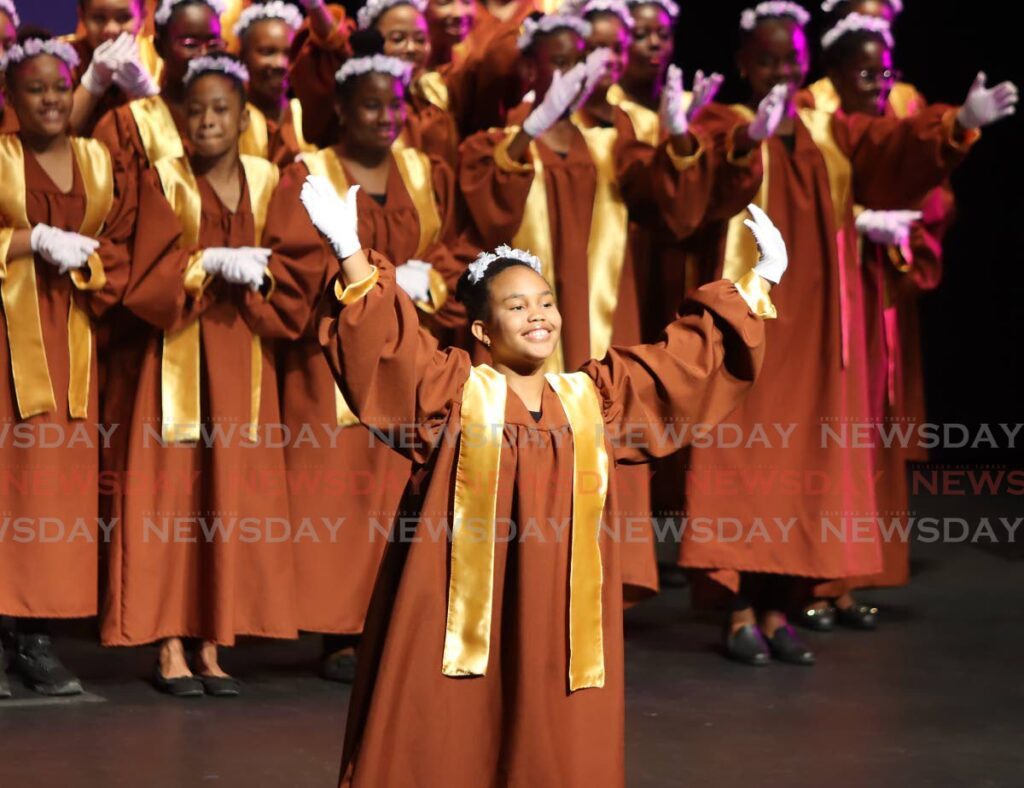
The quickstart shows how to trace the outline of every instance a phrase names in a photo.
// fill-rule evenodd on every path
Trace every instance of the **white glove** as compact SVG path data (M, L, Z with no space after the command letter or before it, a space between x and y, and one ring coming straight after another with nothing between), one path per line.
M883 211L865 210L857 218L855 223L857 231L873 242L886 245L902 245L909 237L911 225L922 218L922 212L907 210Z
M583 87L572 106L572 111L578 110L587 100L593 92L598 84L606 75L610 66L611 52L607 47L601 47L592 51L586 58L584 62L585 77Z
M357 193L359 189L359 185L351 186L344 198L339 196L330 181L321 176L310 175L306 179L300 194L300 198L313 224L329 241L338 259L343 260L353 255L362 248L358 235Z
M90 64L81 78L81 83L86 90L95 96L102 96L110 87L120 61L120 52L119 47L121 40L126 34L122 34L119 38L101 43L94 51Z
M784 115L788 98L788 87L782 83L774 87L762 100L759 104L755 118L748 127L748 136L755 141L761 141L774 135Z
M785 243L780 233L764 211L754 204L749 204L748 210L753 218L744 220L744 224L748 227L754 236L761 256L753 270L761 277L774 284L778 284L788 267L788 255Z
M724 75L714 72L709 76L705 76L703 70L698 70L695 75L691 102L686 112L688 120L692 121L700 111L715 98L724 80Z
M66 231L43 224L36 224L30 233L30 246L32 251L48 262L58 267L62 275L73 269L78 269L84 266L91 255L96 252L100 244L98 240L76 233Z
M430 272L432 268L431 264L418 260L413 259L395 269L397 283L414 301L425 302L430 301Z
M984 72L979 72L974 81L963 104L958 113L957 120L964 129L978 129L1014 114L1018 98L1018 87L1012 82L1006 81L990 89L986 87L986 76Z
M683 135L689 131L689 118L684 108L685 98L682 69L675 65L670 65L667 72L665 84L662 92L660 112L661 122L671 136Z
M122 57L113 76L113 80L130 99L146 98L156 95L160 92L159 86L142 64L137 39L125 32L121 37L127 39L120 53Z
M534 138L538 137L554 125L573 105L583 88L586 78L586 63L579 63L565 73L555 71L552 81L542 101L532 111L523 123L522 128L525 133Z
M248 247L238 248L209 248L204 251L200 262L207 273L214 276L218 275L230 283L246 285L255 292L262 286L271 253L270 249Z

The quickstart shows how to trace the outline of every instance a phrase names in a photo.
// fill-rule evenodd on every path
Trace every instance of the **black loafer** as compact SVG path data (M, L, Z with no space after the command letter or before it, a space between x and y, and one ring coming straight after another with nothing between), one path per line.
M357 661L355 653L336 653L325 656L322 661L320 673L322 678L332 681L349 684L354 683Z
M204 695L204 685L196 676L187 676L171 678L167 678L160 672L159 665L154 666L153 684L162 693L175 697L183 698L200 697Z
M813 653L800 639L791 625L788 624L779 628L771 638L766 638L772 657L782 662L792 664L809 666L815 664L816 659Z
M725 649L727 656L731 659L752 666L767 666L770 661L769 649L759 628L753 625L746 625L733 632L726 630Z
M201 685L206 694L215 697L236 697L240 694L241 688L241 684L239 680L233 677L227 676L213 676L199 675L195 677L201 682Z
M835 607L829 605L823 608L806 608L799 613L796 617L796 623L807 629L819 632L830 632L834 630L836 623L837 612Z
M837 610L836 620L841 625L845 627L862 630L872 630L878 627L878 608L868 605L856 603L847 608Z
M12 668L21 674L30 688L37 693L48 696L69 696L81 694L83 690L81 683L61 662L52 649L52 644L49 636L45 634L18 634L17 639L17 648L11 662Z

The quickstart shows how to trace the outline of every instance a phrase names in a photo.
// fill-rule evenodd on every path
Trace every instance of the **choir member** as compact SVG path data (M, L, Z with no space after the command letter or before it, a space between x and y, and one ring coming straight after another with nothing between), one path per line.
M394 269L376 252L361 252L355 196L342 201L329 182L310 177L301 197L315 226L326 235L340 262L340 272L318 311L319 337L336 380L364 425L410 434L403 449L421 472L414 491L417 520L394 535L378 578L349 712L341 774L341 786L442 785L461 788L489 785L625 786L621 577L618 542L605 531L602 514L616 505L619 463L647 462L665 446L653 433L675 419L716 422L732 409L754 381L763 355L761 318L771 307L765 293L786 267L785 246L764 215L751 224L764 251L763 261L738 289L728 281L701 288L658 344L616 348L572 374L547 374L563 321L540 259L507 245L477 258L458 285L476 339L489 348L493 366L472 366L469 354L459 349L440 351L432 337L420 329L413 304L396 284ZM612 440L623 429L643 433L643 440Z
M78 83L71 120L72 129L81 134L90 134L99 119L107 112L132 100L152 96L159 92L158 79L162 66L151 36L141 35L144 18L144 0L79 0L79 15L83 34L71 40L82 61L76 75Z
M136 234L130 279L123 304L145 323L144 352L131 379L113 378L130 418L116 464L123 478L112 503L118 525L113 534L101 636L105 645L161 644L153 682L162 691L181 698L206 693L221 697L237 695L241 686L220 665L219 646L232 646L239 635L296 638L293 555L281 440L272 430L280 423L274 339L295 340L308 320L317 274L271 251L297 233L286 206L271 199L278 181L278 168L264 159L239 155L238 144L246 125L245 67L234 57L222 54L192 59L184 79L183 110L193 156L162 159L146 172L140 185L139 216L146 219L145 231ZM190 666L183 641L186 637L198 641Z
M322 676L351 683L354 667L354 647L363 628L373 582L410 470L409 461L359 424L334 383L311 324L300 341L281 349L283 423L296 434L306 425L328 428L316 442L297 442L287 450L288 469L294 481L290 507L293 521L314 523L319 539L296 543L297 580L300 630L326 633ZM397 280L413 300L423 320L434 326L464 319L461 310L452 311L451 298L461 271L448 245L453 235L455 176L445 163L415 149L393 147L404 123L406 91L411 69L406 62L380 54L348 60L338 73L337 101L340 135L334 146L306 156L287 173L281 187L282 199L299 206L299 190L307 173L327 176L340 195L359 185L360 238L400 264L396 270ZM314 242L303 249L282 249L288 256L310 255L324 275L316 293L322 293L332 274L333 256L326 255L312 226L308 228Z
M679 15L679 8L673 0L627 0L633 19L631 41L627 66L620 81L621 88L630 100L653 111L657 111L660 104L660 95L667 69L672 62L674 50L675 23Z
M0 58L9 49L17 43L17 29L20 24L20 19L13 0L0 0ZM0 134L16 131L16 115L11 112L5 112L5 98L0 89ZM0 88L2 89L4 76L0 72Z
M0 446L0 473L15 484L5 484L3 509L25 529L19 538L0 539L0 614L16 619L17 634L10 663L32 689L44 695L72 695L82 692L81 684L53 652L48 625L51 620L89 617L97 615L98 542L102 538L96 494L100 442L94 322L121 297L128 278L127 244L134 222L133 206L103 144L67 134L77 56L73 47L40 31L23 28L17 42L6 49L0 67L5 75L6 112L16 115L19 132L0 136L0 294L0 419L5 429L23 430L28 440L4 440ZM0 699L11 695L0 652ZM60 435L59 445L53 445L53 433Z
M249 126L242 138L241 153L267 158L281 167L291 163L299 154L317 150L304 139L302 127L302 105L298 99L289 99L288 71L295 32L302 26L302 17L296 6L277 0L268 3L252 5L243 11L234 29L235 36L239 44L241 58L251 76L249 88Z
M452 61L456 56L461 46L473 30L478 8L478 0L428 0L425 14L431 47L430 65L435 68Z
M726 631L727 654L749 664L764 665L772 657L806 666L815 658L787 623L786 609L806 593L794 579L838 579L875 573L881 568L871 450L842 439L847 427L871 418L861 284L856 248L855 202L873 209L897 209L918 201L950 171L977 137L977 128L1010 113L1017 97L1011 84L991 90L975 84L962 108L933 107L907 120L837 115L796 107L794 99L807 74L806 10L792 2L767 2L743 13L739 67L751 90L751 104L734 108L729 126L734 157L757 156L764 162L764 180L755 202L773 214L795 259L805 263L791 276L779 305L787 314L770 328L772 347L755 392L731 418L746 440L717 442L694 450L686 488L689 522L702 525L684 532L679 563L713 580L732 595L732 616ZM756 252L743 244L739 215L726 225L716 262L717 274L733 279L744 274ZM760 440L756 428L788 426L784 437ZM758 101L775 102L766 119L754 114ZM779 402L786 402L785 417L778 415Z

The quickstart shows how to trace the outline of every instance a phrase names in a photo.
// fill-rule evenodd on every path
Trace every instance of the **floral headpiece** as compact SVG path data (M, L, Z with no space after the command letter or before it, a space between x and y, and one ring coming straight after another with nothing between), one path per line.
M160 0L160 4L154 14L153 20L157 26L163 26L167 24L170 19L175 7L191 0ZM200 0L219 16L225 12L225 5L224 0Z
M73 71L80 63L79 57L72 45L58 39L29 38L21 44L15 44L7 50L0 62L0 71L5 71L14 65L43 54L51 55L61 60Z
M591 34L591 24L576 16L564 14L553 14L544 16L537 20L527 17L522 24L516 46L519 51L524 51L532 45L536 36L562 29L569 29L578 34L581 38L585 39Z
M412 65L395 57L376 54L369 56L350 59L338 70L335 76L336 82L340 85L350 78L373 72L391 75L407 86L411 77Z
M826 51L844 36L850 33L862 31L873 33L882 37L888 48L893 49L894 41L889 23L881 18L854 13L840 20L836 25L826 32L822 38L822 46Z
M426 11L426 0L369 0L357 13L358 26L360 30L369 29L383 13L396 6L404 4L411 5L422 14Z
M674 23L677 20L680 12L679 6L672 0L626 0L627 4L630 8L641 5L652 4L660 6L669 16Z
M478 255L468 268L470 282L475 285L481 281L490 265L499 259L511 259L524 263L538 274L542 275L541 261L536 256L527 251L511 247L507 245L501 245L492 252L484 252Z
M212 73L220 73L238 80L244 84L249 82L250 77L248 69L241 63L234 59L223 55L214 55L210 56L203 56L192 59L189 63L187 72L183 82L187 88L199 77Z
M772 0L760 3L753 8L743 11L741 15L740 28L746 31L752 31L761 19L777 17L788 17L792 19L801 27L806 26L810 20L810 15L808 11L797 3L786 0Z
M251 25L257 22L265 20L281 20L294 30L298 30L301 26L303 21L302 15L294 5L278 0L272 0L271 2L255 4L247 8L242 12L234 29L234 34L236 38L240 39Z

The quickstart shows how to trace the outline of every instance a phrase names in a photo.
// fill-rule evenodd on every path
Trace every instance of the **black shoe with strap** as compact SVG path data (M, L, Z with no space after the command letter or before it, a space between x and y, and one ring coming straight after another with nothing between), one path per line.
M11 665L14 670L21 674L30 688L37 693L48 696L68 696L81 694L83 690L81 683L62 663L53 651L50 635L38 633L23 634L19 633L17 637L17 649L13 656Z

